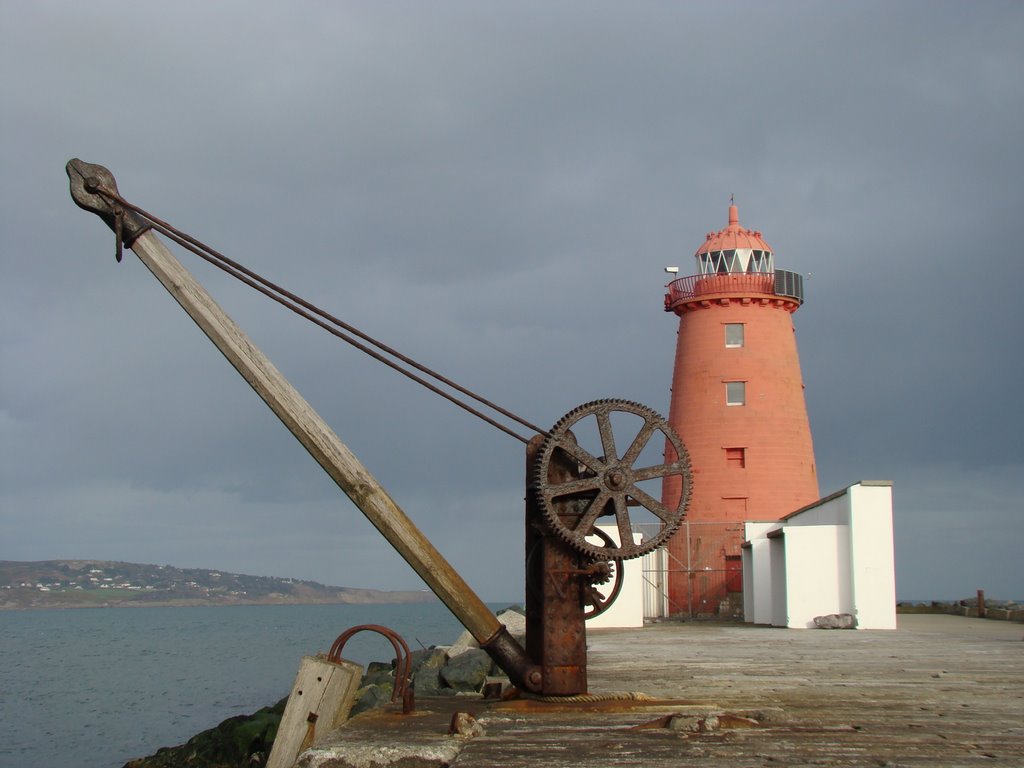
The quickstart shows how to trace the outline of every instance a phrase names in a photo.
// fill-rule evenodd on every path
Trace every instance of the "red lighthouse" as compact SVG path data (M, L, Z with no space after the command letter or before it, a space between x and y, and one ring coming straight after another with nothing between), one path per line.
M669 544L669 600L671 613L716 613L721 600L737 588L743 520L772 521L820 498L792 316L803 302L803 280L800 274L775 268L775 253L758 232L740 227L737 206L730 205L728 227L708 235L696 253L696 274L672 280L665 296L665 310L680 317L668 420L687 446L693 469L693 490L686 524ZM668 480L663 489L664 502L671 507L680 497L679 483Z

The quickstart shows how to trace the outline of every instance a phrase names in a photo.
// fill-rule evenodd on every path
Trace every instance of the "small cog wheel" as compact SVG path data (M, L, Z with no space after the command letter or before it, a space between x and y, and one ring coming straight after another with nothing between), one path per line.
M609 583L612 579L616 577L615 561L596 560L588 568L590 572L586 580L588 584L595 586L600 586Z
M624 579L622 559L609 560L588 558L583 556L578 568L567 571L552 571L547 575L567 576L580 579L585 620L605 612L617 598L621 591ZM542 545L539 539L530 550L527 556L526 567L527 600L542 600L541 584L545 576L541 568L537 555ZM604 544L614 546L614 539L598 528L594 533Z
M550 529L575 549L596 559L615 560L635 558L654 550L670 538L684 519L692 484L689 458L682 441L664 418L650 408L631 401L608 399L582 404L559 420L541 444L533 471L532 490ZM678 505L669 508L642 486L645 481L676 478L681 485ZM634 544L630 506L647 510L659 525L657 532ZM603 535L599 544L593 540L600 533L596 527L599 518L613 516L619 535L619 544ZM598 454L578 443L574 429L579 432L589 430ZM653 463L642 455L648 446L660 447L658 442L665 447L661 460ZM623 420L623 414L628 415L628 442L618 443L615 432Z

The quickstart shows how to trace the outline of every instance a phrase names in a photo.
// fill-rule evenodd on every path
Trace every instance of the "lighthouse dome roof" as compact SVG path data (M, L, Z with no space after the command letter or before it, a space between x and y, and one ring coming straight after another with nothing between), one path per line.
M697 250L695 255L699 257L702 254L738 250L751 250L771 252L773 250L764 240L760 232L740 227L737 206L734 204L729 206L729 222L727 226L717 232L707 233L705 241Z

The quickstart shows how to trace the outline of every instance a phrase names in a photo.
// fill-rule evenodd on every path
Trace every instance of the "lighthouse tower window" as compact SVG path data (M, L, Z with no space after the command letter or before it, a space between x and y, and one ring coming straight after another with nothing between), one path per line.
M725 346L728 348L738 348L744 346L744 323L725 323Z
M731 381L725 383L726 387L726 404L729 406L740 406L745 405L746 396L745 395L745 381Z
M725 449L727 465L731 468L741 469L745 468L745 448L741 447Z

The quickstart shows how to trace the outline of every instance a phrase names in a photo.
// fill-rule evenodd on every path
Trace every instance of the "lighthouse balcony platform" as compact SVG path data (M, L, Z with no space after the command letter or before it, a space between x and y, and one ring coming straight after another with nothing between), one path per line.
M803 276L785 269L767 273L730 272L692 275L675 279L665 287L669 290L665 295L665 312L677 312L696 302L710 302L722 299L761 299L766 302L775 299L792 305L793 311L804 302Z

